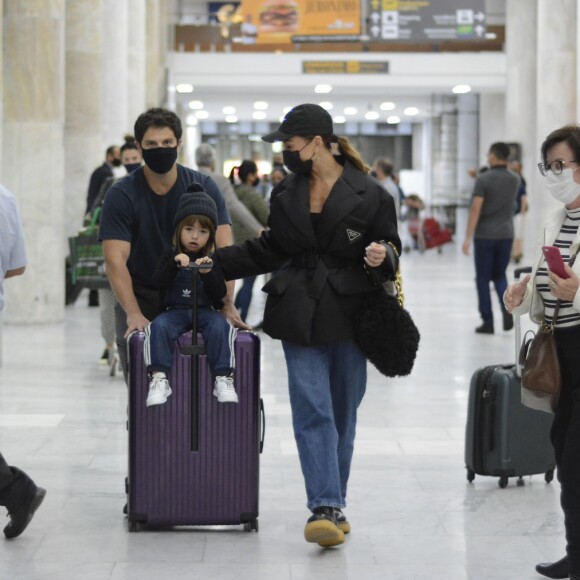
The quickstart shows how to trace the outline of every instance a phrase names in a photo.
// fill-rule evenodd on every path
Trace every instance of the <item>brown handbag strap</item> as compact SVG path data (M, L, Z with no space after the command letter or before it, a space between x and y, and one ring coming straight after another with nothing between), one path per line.
M557 299L554 309L554 312L552 320L552 326L554 326L556 322L559 312L562 300L561 299ZM568 264L569 267L572 267L580 250L580 245L579 247L575 252L570 258Z

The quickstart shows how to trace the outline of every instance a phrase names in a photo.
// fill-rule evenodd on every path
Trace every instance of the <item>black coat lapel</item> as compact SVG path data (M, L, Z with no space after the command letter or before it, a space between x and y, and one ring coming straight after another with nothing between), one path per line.
M289 185L290 187L280 192L276 197L283 213L287 219L302 235L307 246L314 247L317 245L316 238L310 215L310 205L309 182L307 177L294 175L292 181Z
M333 187L328 198L324 204L318 229L318 233L319 237L324 238L331 232L333 232L337 224L356 209L362 202L361 198L359 194L364 193L364 189L365 181L364 174L354 168L351 164L347 162L344 169L343 173Z

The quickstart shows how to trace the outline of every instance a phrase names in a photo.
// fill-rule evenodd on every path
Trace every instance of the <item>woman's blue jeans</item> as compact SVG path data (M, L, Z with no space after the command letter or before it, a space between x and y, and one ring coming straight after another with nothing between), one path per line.
M290 399L294 431L307 493L307 507L311 510L320 506L344 508L355 438L357 411L365 392L367 375L366 360L356 345L351 341L317 346L305 347L283 340L283 347L287 363Z

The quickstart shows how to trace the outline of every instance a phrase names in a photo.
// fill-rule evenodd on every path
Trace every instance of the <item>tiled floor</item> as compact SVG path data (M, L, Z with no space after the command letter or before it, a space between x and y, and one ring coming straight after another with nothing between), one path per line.
M526 486L500 489L495 478L478 477L472 485L467 484L462 454L469 378L477 366L514 360L513 333L499 332L493 336L477 336L472 330L478 324L472 262L449 245L441 256L433 251L406 255L403 264L407 304L422 332L421 350L412 377L388 381L371 368L367 393L361 409L347 513L354 529L343 547L326 551L305 543L301 534L307 516L304 491L291 429L285 370L280 344L263 335L263 392L268 420L265 450L261 460L260 533L252 534L235 529L185 529L129 533L122 512L127 458L127 436L125 428L126 390L121 377L111 378L97 360L102 349L97 309L88 309L85 296L67 310L65 324L41 326L4 326L4 367L0 372L0 448L8 460L28 471L49 494L26 534L14 541L0 541L0 578L10 580L132 580L192 578L278 580L368 580L429 578L433 580L505 580L536 578L534 563L563 556L564 545L558 483L545 484L542 475L526 479Z

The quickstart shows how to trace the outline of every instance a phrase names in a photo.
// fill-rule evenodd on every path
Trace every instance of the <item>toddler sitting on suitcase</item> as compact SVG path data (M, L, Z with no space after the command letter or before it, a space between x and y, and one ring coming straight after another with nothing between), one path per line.
M217 206L198 183L190 185L180 199L174 220L173 246L160 259L153 277L153 284L165 293L164 304L165 310L148 325L145 330L144 359L150 378L147 406L164 404L172 392L167 378L171 369L176 339L192 327L192 272L184 268L192 262L212 264L211 255L214 249L217 218ZM233 348L236 330L217 310L223 307L222 299L227 294L224 278L210 268L199 269L198 283L197 322L205 343L207 357L215 377L214 394L220 403L237 403L238 399L233 383L234 353Z

